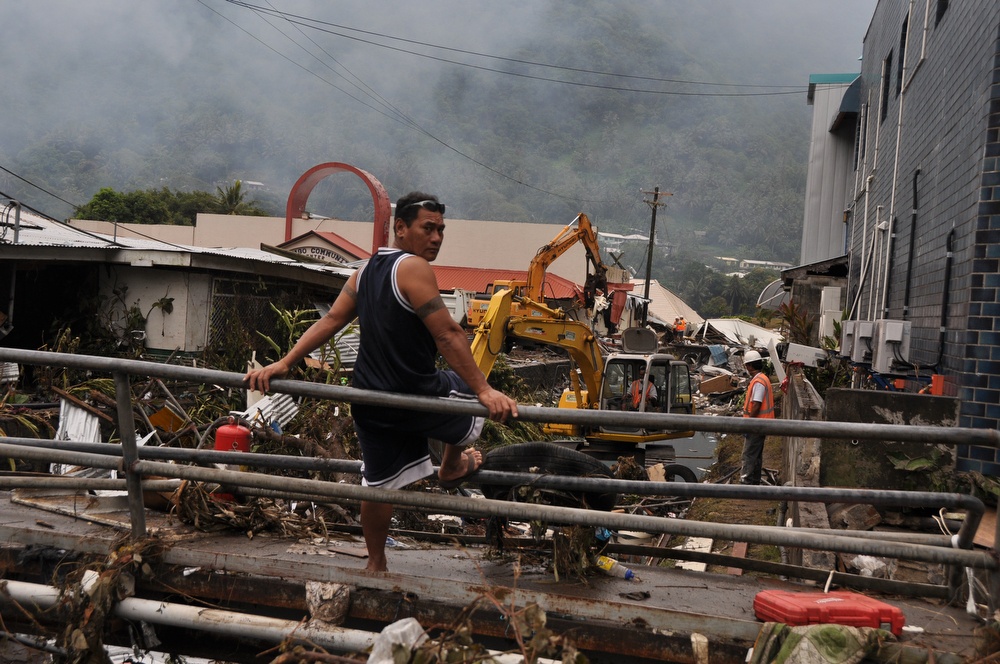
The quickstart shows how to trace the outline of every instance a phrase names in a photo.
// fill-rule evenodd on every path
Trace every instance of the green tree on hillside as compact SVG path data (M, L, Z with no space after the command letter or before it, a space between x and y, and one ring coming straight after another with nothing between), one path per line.
M266 216L266 212L261 209L255 201L246 201L239 180L234 185L225 189L219 188L216 196L204 191L187 192L173 191L166 188L126 192L119 192L109 188L103 188L86 204L76 208L74 216L79 219L98 220L125 223L179 225L194 225L198 213L236 214L258 216Z

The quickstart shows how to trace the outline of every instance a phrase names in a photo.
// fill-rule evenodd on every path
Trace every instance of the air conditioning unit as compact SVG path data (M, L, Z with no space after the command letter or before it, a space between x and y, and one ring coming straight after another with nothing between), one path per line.
M905 372L909 367L910 341L912 321L888 320L883 319L875 322L875 328L872 343L872 371L878 373L894 373Z
M798 363L812 367L823 367L827 365L829 360L829 353L823 349L799 344L782 342L776 346L778 356L783 363Z
M850 320L846 320L841 322L841 333L839 353L841 357L847 358L851 358L855 340L854 334L856 321Z
M871 362L872 354L872 339L874 331L874 323L871 321L863 321L859 320L854 322L854 340L851 355L851 361L857 363L867 364Z

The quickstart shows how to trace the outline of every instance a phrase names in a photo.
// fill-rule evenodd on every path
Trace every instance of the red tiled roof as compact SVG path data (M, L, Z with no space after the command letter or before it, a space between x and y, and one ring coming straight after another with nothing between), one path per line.
M316 236L350 254L357 260L370 258L372 253L356 245L345 238L333 232L319 231L308 231L308 232L280 244L278 248L283 248L288 245L299 242L305 237L312 235Z
M527 280L527 272L523 270L513 270L432 265L441 291L460 289L482 293L486 292L487 286L498 280ZM577 291L576 285L569 280L551 273L547 273L542 291L546 298L567 299L574 297Z
M371 252L358 246L349 241L345 238L333 232L315 231L315 234L349 252L356 256L358 259L371 258Z

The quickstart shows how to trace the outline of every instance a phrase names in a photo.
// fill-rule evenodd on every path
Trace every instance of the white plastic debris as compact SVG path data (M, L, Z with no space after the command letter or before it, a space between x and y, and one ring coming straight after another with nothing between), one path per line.
M409 617L387 625L375 639L371 652L367 660L368 664L394 664L395 660L393 654L394 646L398 644L410 650L421 645L428 638L423 628L415 618Z

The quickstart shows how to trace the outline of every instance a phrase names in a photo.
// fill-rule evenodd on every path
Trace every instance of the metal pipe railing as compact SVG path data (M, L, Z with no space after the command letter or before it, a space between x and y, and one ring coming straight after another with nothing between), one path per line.
M680 431L696 431L722 433L755 433L855 440L875 439L905 442L919 442L952 445L976 445L1000 449L1000 431L988 429L794 420L714 417L699 415L666 414L536 407L519 404L519 419L526 421L574 424L592 426L621 426ZM240 389L248 389L241 373L180 366L133 360L4 348L0 348L0 360L46 366L56 366L111 373L119 372L185 381L208 383ZM270 381L272 390L298 396L405 409L476 415L486 415L486 408L476 402L380 392L335 385L326 385L286 379Z
M700 537L720 537L731 540L753 543L794 546L803 548L865 554L957 565L979 569L997 569L999 563L987 553L914 544L841 537L818 533L790 532L775 526L752 526L698 522L641 515L602 512L571 508L483 499L470 500L464 497L397 490L197 467L140 460L136 464L136 471L142 474L218 483L228 486L245 486L326 496L430 508L443 513L482 516L502 516L524 521L539 521L556 524L571 524Z
M9 475L0 476L0 489L6 490L15 489L45 489L127 491L127 481L123 479L95 478L52 476L45 477L34 475L21 477ZM165 480L147 479L142 482L143 491L164 492L171 492L177 489L181 484L180 480Z
M990 554L967 550L983 512L982 503L964 495L793 487L752 487L672 483L668 495L713 495L737 498L958 507L970 515L951 542L957 549L907 542L873 540L773 527L702 523L638 515L614 514L548 506L476 500L270 476L160 463L143 459L152 448L137 450L124 434L123 459L87 452L48 450L12 445L0 445L0 455L41 459L43 454L58 453L64 463L122 470L126 476L134 537L145 534L140 475L162 475L296 493L429 507L442 512L495 516L696 536L719 537L746 542L902 558L996 571L998 563ZM734 433L749 433L847 439L873 439L954 445L969 444L1000 448L1000 431L923 426L738 418L546 408L519 405L519 418L524 421ZM128 375L139 374L156 378L209 383L246 390L243 374L122 359L0 348L0 360L111 373L115 378L119 416L123 431L134 431ZM415 410L482 415L487 411L479 403L372 391L284 379L272 381L272 390L299 396ZM532 480L540 486L600 491L604 482L622 482L587 478L545 477ZM479 481L506 483L525 474L482 472ZM663 491L640 481L634 488L617 485L610 491ZM213 452L201 451L205 456L197 463L209 463ZM240 465L258 461L241 454Z
M959 548L971 548L974 536L985 512L985 505L977 498L964 494L819 487L755 486L624 480L595 477L580 477L499 471L480 470L473 481L477 484L507 486L527 485L557 490L628 494L650 496L701 497L832 503L854 503L887 506L947 508L965 511L967 516L963 521L959 533L952 537L940 536L921 536L915 539L922 542ZM310 458L237 452L211 451L176 448L141 447L138 451L140 459L185 461L302 470L331 470L359 473L360 461ZM72 455L88 451L107 456L121 454L120 447L103 443L71 443L72 450L62 450L66 443L25 438L6 438L0 446L0 454L4 453L4 444L20 447L47 449ZM32 458L55 461L57 456L41 454ZM829 531L833 533L850 535L851 531Z

